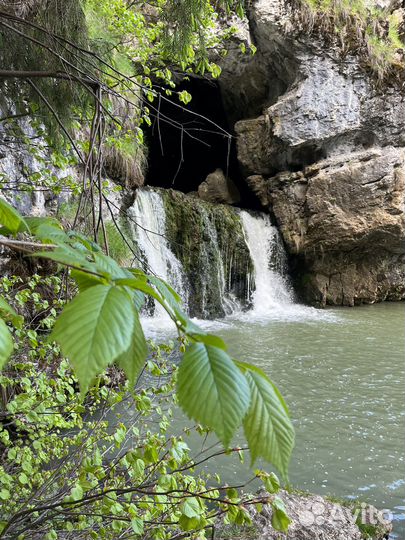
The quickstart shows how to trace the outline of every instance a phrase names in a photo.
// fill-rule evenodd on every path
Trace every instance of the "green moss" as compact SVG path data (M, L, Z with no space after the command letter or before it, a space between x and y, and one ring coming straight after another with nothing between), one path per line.
M247 277L253 270L249 252L244 238L242 226L237 210L228 206L208 203L172 190L164 190L162 194L165 202L167 235L176 256L181 262L186 273L189 278L191 290L189 308L192 316L206 316L213 317L225 315L224 307L221 303L221 288L223 284L221 280L225 281L227 290L231 291L237 298L243 301L246 295L247 285ZM223 267L223 276L219 274Z

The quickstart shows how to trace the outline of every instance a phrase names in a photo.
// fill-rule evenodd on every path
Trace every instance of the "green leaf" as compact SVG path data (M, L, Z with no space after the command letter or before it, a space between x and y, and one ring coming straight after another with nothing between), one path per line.
M183 514L189 518L198 517L202 514L202 509L197 498L195 497L187 497L182 503L180 506L180 509Z
M271 504L272 506L272 514L271 521L273 528L281 532L287 532L291 520L287 514L286 509L284 503L280 497L275 497Z
M2 198L0 198L0 222L5 228L8 231L12 234L16 234L18 232L22 232L28 229L27 225L23 217L19 214L15 208L14 208Z
M260 456L272 463L280 470L283 478L287 478L288 466L294 444L294 429L288 414L288 410L280 393L273 383L262 373L248 369L245 374L250 386L252 399L248 412L243 422L245 435L249 445L252 459L252 463Z
M125 269L120 267L118 263L113 259L111 257L107 256L100 252L96 252L98 253L94 253L94 257L96 268L98 273L103 274L107 274L114 279L125 278L132 278L132 275Z
M196 529L200 526L200 521L202 520L198 517L190 518L184 515L184 514L182 515L181 515L178 521L181 530L186 531L192 531Z
M138 517L135 517L131 519L131 525L132 529L135 534L139 535L143 534L144 528L144 524L142 519Z
M56 248L56 249L48 251L41 251L30 254L31 256L49 259L66 266L74 266L87 271L92 272L101 273L94 264L89 261L84 254L68 246L64 245ZM109 277L108 273L102 273L107 277Z
M214 335L208 334L204 334L189 332L190 337L196 341L203 343L206 345L210 345L224 350L227 350L227 346L225 342L219 337Z
M13 307L2 297L0 295L0 314L6 321L10 322L17 328L21 328L23 320L23 317L17 314Z
M36 226L35 236L41 240L44 243L64 244L69 241L68 235L58 226L51 224L44 223Z
M83 495L83 489L81 485L80 484L76 484L76 486L71 489L70 496L73 501L77 501L82 499Z
M62 230L62 226L55 218L49 217L30 216L24 218L27 225L31 233L36 234L37 230L40 226L44 225Z
M0 318L0 370L7 361L13 351L13 342L11 334L9 329L4 321Z
M80 293L66 306L57 320L50 338L58 342L64 355L68 357L73 366L79 381L82 393L85 393L96 375L100 374L105 368L130 347L134 325L134 308L130 297L123 289L108 285L97 285Z
M247 380L229 356L221 349L201 343L191 344L187 350L180 364L177 385L177 393L180 404L189 417L213 429L221 441L227 446L236 430L240 425L249 405L250 393Z
M188 104L192 99L192 97L190 93L185 90L178 92L179 98L179 100L185 104Z
M280 482L278 478L274 473L270 473L269 477L265 479L264 478L264 483L266 490L270 493L278 493L280 489Z
M147 277L148 281L154 285L160 293L168 302L172 307L177 305L183 302L181 298L169 284L160 278L154 276L148 275Z
M92 287L105 283L102 278L86 272L73 269L70 274L75 281L77 285L80 292L82 292Z
M141 308L144 302L144 296L139 296L142 292L156 299L166 310L171 317L174 318L174 314L168 305L155 289L153 288L147 283L143 279L129 278L121 278L114 280L117 285L128 287L133 290L137 294L134 298L136 305L137 309Z
M132 387L133 386L141 370L145 363L147 357L148 351L146 340L140 322L138 313L134 311L134 326L132 332L132 340L129 349L123 353L116 359L116 363L123 369Z

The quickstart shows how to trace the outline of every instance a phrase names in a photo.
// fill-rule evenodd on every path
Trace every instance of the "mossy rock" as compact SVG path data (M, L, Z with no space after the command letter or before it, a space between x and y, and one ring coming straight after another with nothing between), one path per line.
M181 262L190 282L189 309L191 316L202 316L211 318L226 315L226 302L224 302L224 292L237 298L243 307L248 304L247 291L247 282L249 274L253 272L253 267L243 230L238 210L229 206L209 203L173 190L162 190L166 213L166 235L176 256Z

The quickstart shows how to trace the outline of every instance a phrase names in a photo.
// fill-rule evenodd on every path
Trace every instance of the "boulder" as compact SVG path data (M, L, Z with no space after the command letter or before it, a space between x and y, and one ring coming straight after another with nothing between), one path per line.
M239 535L254 540L362 540L365 536L361 533L362 525L367 527L367 532L372 534L366 537L375 540L382 540L388 537L392 529L392 524L385 518L384 514L373 507L365 504L351 505L345 501L341 503L333 502L318 495L282 491L279 495L285 504L286 510L291 520L289 528L286 534L277 531L271 526L272 510L271 504L264 504L261 513L251 509L252 527L245 528L247 535Z
M271 208L282 235L288 251L297 263L299 287L306 301L317 305L334 304L350 306L361 303L371 303L387 299L398 300L405 298L405 221L403 209L405 174L405 149L392 147L382 149L374 148L366 151L330 158L307 167L302 171L294 173L280 173L270 178L254 176L248 179L249 184L256 190L263 204Z
M231 179L226 177L221 169L216 169L215 171L207 176L206 180L201 183L198 188L198 194L199 198L205 201L213 203L231 204L237 204L240 200L239 190Z

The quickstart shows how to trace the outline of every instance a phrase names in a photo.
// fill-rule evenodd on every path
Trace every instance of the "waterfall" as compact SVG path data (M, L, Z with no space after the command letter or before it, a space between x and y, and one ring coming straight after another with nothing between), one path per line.
M288 280L286 254L278 231L271 223L268 215L260 213L243 211L219 205L211 205L177 192L169 192L157 189L144 188L138 190L134 205L128 210L129 223L144 269L167 281L183 299L185 309L193 317L209 319L232 315L239 318L244 310L246 317L278 317L298 307L294 302ZM169 320L164 308L151 300L147 307L149 314L148 322L155 328L166 327Z
M253 215L245 211L241 211L241 217L246 237L246 241L250 252L254 267L254 289L251 294L251 300L253 305L252 314L262 316L281 311L293 304L292 293L288 283L287 264L285 251L278 230L271 224L270 217L265 214L257 214Z
M184 306L187 307L188 295L187 279L180 262L171 249L166 237L166 218L164 204L161 194L157 191L143 189L138 191L135 203L128 211L129 221L133 236L137 244L146 272L154 274L168 282L182 298ZM154 303L154 318L168 319L168 315L160 304Z

